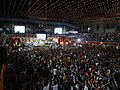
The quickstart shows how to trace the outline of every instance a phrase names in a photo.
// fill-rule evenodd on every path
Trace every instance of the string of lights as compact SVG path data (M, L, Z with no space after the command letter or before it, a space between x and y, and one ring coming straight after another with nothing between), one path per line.
M58 14L61 9L59 6L56 11L58 11ZM50 12L54 12L56 10L53 11L53 8L51 11L49 8L48 12L50 13ZM38 15L43 13L44 11L44 10L40 12L39 11ZM74 4L74 7L76 3L70 5L73 6ZM69 6L68 4L67 9ZM63 8L66 10L65 8L67 7ZM64 7L63 5L62 7ZM72 2L71 1L71 3L72 3ZM70 4L70 3L69 2L69 4Z
M74 23L78 23L82 21L89 20L87 21L94 20L108 20L114 21L119 19L120 17L120 0L86 0L63 0L65 1L59 0L24 0L5 0L1 2L5 4L1 6L4 9L2 10L1 8L0 14L1 12L0 16L8 17L23 18L28 18L33 19L33 18L37 19L41 19L58 20L63 20L70 21Z
M27 13L26 12L27 8L29 11L31 9L28 9L30 6L32 1L30 0L27 7L22 11L21 16L24 16L22 15Z
M41 8L40 10L36 11L38 12L32 14L33 15L37 14L38 15L40 14L36 13L39 12L41 10L41 12L44 12L44 10L47 10L45 9L42 10L42 8L43 8L48 4L51 3L50 2L48 3ZM46 7L49 8L53 6L61 0L58 0L56 1L50 5ZM49 10L48 8L47 12ZM66 1L67 1L68 0L66 0ZM64 2L65 2L65 1L64 0Z
M36 6L36 8L32 10L29 14L30 15L36 12L40 7L40 5L41 7L43 3L44 5L45 1L41 2L40 2L38 6Z
M45 3L40 9L36 10L34 14L38 13L40 11L44 9L42 8L46 8L46 6L51 2L49 1L46 2L46 0L45 1Z
M67 13L75 9L74 7L69 9L68 10L64 8L64 10L59 9L58 11L62 11L62 13ZM90 9L86 10L84 10L80 8L82 10L87 12L91 10L92 10L91 6ZM78 7L79 9L79 4L77 8L79 11ZM99 10L101 10L100 8ZM76 6L76 5L75 4L75 6ZM64 12L65 11L67 12Z
M72 9L69 9L67 10L64 8L64 10L61 10L62 11L62 13L67 13L74 10L74 9L73 10ZM103 6L104 4L103 5L101 3L99 4L100 7L102 5ZM86 13L88 13L88 11L87 10L83 10L86 11ZM82 4L85 5L86 4L87 5L88 3ZM99 11L101 11L101 7ZM56 11L60 11L60 9ZM79 7L77 8L78 9ZM63 12L66 11L66 12ZM68 7L70 7L68 6ZM76 10L76 11L78 11ZM69 11L67 12L67 11ZM74 13L73 14L74 15ZM94 15L96 15L94 14ZM76 6L76 5L75 5ZM73 7L74 8L74 7ZM96 7L95 7L96 8ZM98 11L98 10L97 10ZM77 12L78 13L78 12ZM88 15L88 14L87 15Z
M53 8L56 8L56 5L55 4L60 1L58 0L46 8L48 8L52 7L54 5L54 7ZM39 15L40 13L43 13L45 9L43 10L42 9L39 10L36 13L34 13L34 16L37 13ZM65 2L69 0L66 0L64 1L58 5L64 4ZM51 9L48 9L47 11ZM47 4L48 4L48 3ZM42 7L43 8L43 7ZM38 12L38 13L37 13Z
M5 15L6 3L5 4L6 0L4 0L4 17Z
M16 10L14 14L15 17L17 13L20 8L21 5L23 1L21 0L20 1Z
M71 11L74 15L75 11L78 11L77 13L79 13L79 11L77 9L79 9L79 7L67 10L65 13L67 13ZM91 13L95 11L95 9L92 10L92 8L90 8L88 11L90 12L88 12L86 11L87 13L86 14L88 14ZM115 8L115 6L111 7L111 9L109 10L109 7L108 7L108 11L107 12L111 12L112 13L113 11L112 12L110 11L113 7ZM98 9L98 10L96 10L97 11L104 13L104 12L102 12L102 9ZM64 13L65 10L62 10L63 11L62 13ZM84 11L85 11L85 10ZM94 13L93 13L94 14ZM72 14L71 14L72 15Z
M20 16L24 6L26 4L27 0L25 0L25 1L21 7L21 8L17 14L17 16Z
M15 0L13 6L11 13L11 17L12 16L14 12L13 12L16 7L15 8L16 2L16 0Z
M33 10L31 9L36 5L39 0L36 0L34 4L33 2L33 4L29 9L23 16L24 17L31 11L29 10Z
M60 3L54 7L55 7L51 8L48 11L50 11L53 12L56 11L56 9L59 10L60 8L65 8L65 6L67 6L67 5L71 5L71 3L73 3L73 1L67 2L68 0L64 1L65 2ZM66 2L67 2L67 3Z
M8 13L7 15L8 17L11 9L11 6L12 0L10 0L10 1L9 4L10 2L8 9Z
M74 11L69 9L69 11L68 10L65 10L66 12L65 13L68 13L69 11ZM102 9L100 9L98 8L98 10L95 10L95 11L99 11L99 14ZM84 10L86 12L85 14L89 13L88 10ZM112 6L112 8L115 7L115 5ZM64 11L63 10L60 10L63 11L62 13L64 13ZM77 9L76 11L78 11ZM103 13L104 13L104 10ZM108 8L109 9L109 7ZM103 5L102 5L103 6ZM68 11L68 12L67 11ZM79 13L79 12L78 13Z

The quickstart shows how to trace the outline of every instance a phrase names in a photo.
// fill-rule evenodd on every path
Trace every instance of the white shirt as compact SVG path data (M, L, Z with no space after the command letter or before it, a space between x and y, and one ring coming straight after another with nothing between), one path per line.
M84 89L84 90L88 90L88 88L85 84Z
M42 89L45 90L49 90L49 84L48 86L46 86Z
M53 90L58 90L58 84L57 84L53 86L52 85Z
M53 74L56 75L57 68L56 70L54 67L53 72Z

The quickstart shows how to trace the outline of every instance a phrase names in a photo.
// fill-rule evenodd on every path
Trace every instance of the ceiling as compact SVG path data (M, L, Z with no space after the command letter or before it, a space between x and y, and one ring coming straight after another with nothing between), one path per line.
M71 23L76 24L76 25L81 23L81 22L93 20L118 20L120 17L120 0L0 0L0 17L9 18L24 18L31 19L54 20L70 22Z

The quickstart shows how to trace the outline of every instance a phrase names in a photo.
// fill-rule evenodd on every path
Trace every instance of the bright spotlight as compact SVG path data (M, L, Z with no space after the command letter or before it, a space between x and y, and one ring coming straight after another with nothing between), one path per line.
M82 41L80 40L82 39L77 39L78 42Z
M100 44L103 44L103 42L100 42Z
M79 45L79 47L82 47L82 45Z
M88 32L90 29L91 28L88 28Z

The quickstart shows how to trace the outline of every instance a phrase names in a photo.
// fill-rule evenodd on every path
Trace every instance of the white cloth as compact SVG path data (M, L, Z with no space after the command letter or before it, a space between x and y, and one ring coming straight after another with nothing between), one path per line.
M57 84L53 86L52 85L53 90L58 90L58 84Z
M48 85L43 88L43 90L49 90L49 86L50 86L48 82Z
M56 75L57 71L58 70L54 68L53 70L53 74Z
M42 89L45 90L49 90L49 84L48 86L46 86Z
M88 90L88 88L85 84L84 89L84 90Z

